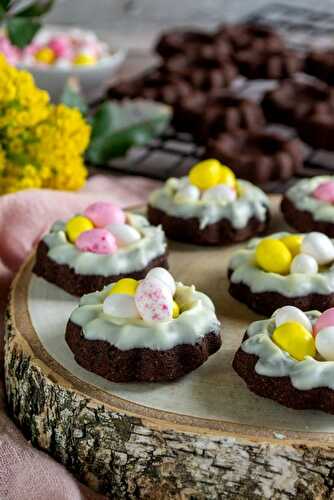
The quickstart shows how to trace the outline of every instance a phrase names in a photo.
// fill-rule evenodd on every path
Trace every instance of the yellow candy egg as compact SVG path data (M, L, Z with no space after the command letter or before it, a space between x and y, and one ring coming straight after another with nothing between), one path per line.
M93 229L94 226L90 219L84 216L79 215L70 219L66 224L65 229L68 237L71 242L74 243L81 233L82 233L91 229Z
M221 165L219 161L214 159L209 159L198 163L190 170L189 175L189 180L191 184L196 186L200 189L205 190L215 186L221 182Z
M221 175L219 183L224 184L232 188L236 188L236 177L232 170L228 167L224 165L221 165Z
M137 280L130 278L124 278L115 283L115 284L109 292L108 295L120 294L134 296L136 292L139 283Z
M290 354L294 358L299 361L301 361L307 356L315 357L316 352L315 341L313 336L302 324L295 322L284 323L274 330L272 337L272 340L282 349Z
M55 61L56 57L55 53L52 49L48 47L44 47L39 50L35 53L35 59L40 62L46 64L51 64Z
M174 319L178 317L180 314L180 308L176 301L174 299L173 302L172 316Z
M301 235L288 235L281 238L280 241L285 244L290 251L293 257L300 253L301 249L301 245L303 238Z
M280 240L272 239L268 238L263 240L257 245L256 250L256 261L257 265L267 272L271 272L281 274L286 274L289 272L290 266L292 260L292 256L290 250Z
M96 63L96 59L93 55L82 53L80 54L79 54L74 58L73 63L76 65L92 65Z

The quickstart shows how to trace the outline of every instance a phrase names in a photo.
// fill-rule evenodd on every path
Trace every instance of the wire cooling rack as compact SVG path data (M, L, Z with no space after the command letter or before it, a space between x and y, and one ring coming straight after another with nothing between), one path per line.
M204 148L195 143L191 134L180 133L170 128L162 135L143 147L130 149L126 157L114 160L100 169L108 172L138 175L164 180L171 176L180 177L187 174L191 166L202 158L204 153ZM271 25L281 32L290 46L300 50L306 50L312 47L324 47L334 45L334 15L309 9L279 4L270 4L260 11L254 13L245 19L247 21ZM271 182L262 187L269 192L282 192L298 178L324 174L334 174L334 152L319 150L314 150L305 145L304 150L304 167L296 176L284 182L280 181ZM248 80L240 78L233 83L232 87L236 93L254 100L259 100L265 91L273 87L276 82L265 80ZM297 135L294 129L269 124L268 129L278 129L289 136Z

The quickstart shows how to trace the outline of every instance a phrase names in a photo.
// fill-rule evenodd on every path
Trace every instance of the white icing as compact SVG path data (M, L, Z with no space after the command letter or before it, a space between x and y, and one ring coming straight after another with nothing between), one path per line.
M65 223L61 221L55 223L48 234L43 239L49 249L48 253L48 257L59 264L65 264L72 268L77 274L88 275L94 274L104 276L115 275L134 272L143 269L148 265L150 261L164 254L167 246L164 233L161 227L155 227L150 225L145 217L135 214L127 214L128 223L138 231L141 235L141 239L134 243L125 247L119 248L116 253L108 255L104 255L87 252L82 252L67 240L65 232Z
M166 182L162 188L155 191L150 195L149 202L150 205L163 211L169 215L186 219L195 217L199 219L201 229L224 218L228 219L236 229L240 229L246 226L251 217L255 217L261 221L265 221L269 204L269 200L263 191L249 182L244 180L238 180L241 192L236 200L229 202L225 199L222 201L202 200L190 200L178 202L178 193L187 184L188 178L184 177L180 179L171 178Z
M247 329L248 338L241 344L241 348L244 352L258 356L257 362L255 366L255 371L260 375L272 377L281 377L288 376L292 384L296 389L305 390L322 387L327 387L334 390L334 362L317 359L308 356L302 361L298 361L291 357L288 353L277 346L271 339L275 326L275 317L269 319L253 322ZM313 325L322 313L316 311L311 311L306 313Z
M149 348L155 350L167 350L181 344L194 344L210 332L215 332L218 336L220 332L220 324L216 316L214 306L208 296L195 290L193 286L189 287L177 282L175 299L183 311L178 318L164 322L146 322L141 319L127 319L110 316L103 313L103 302L113 284L106 287L100 292L96 292L82 296L78 307L71 314L70 320L81 327L85 338L91 340L104 340L121 350L127 350L135 348Z
M297 209L311 213L314 220L319 221L334 222L334 205L316 198L313 195L314 190L321 184L325 182L332 181L334 182L334 176L319 176L309 179L305 179L298 182L286 192L285 196L294 204Z
M255 260L255 251L257 244L262 240L258 238L254 238L242 249L237 251L232 257L229 263L229 269L233 271L229 281L236 283L242 283L247 285L253 293L270 292L277 292L287 297L305 296L312 293L327 294L334 293L334 263L326 269L320 270L315 274L309 274L293 273L286 275L281 275L274 273L264 271L257 266ZM292 233L282 233L271 234L269 238L279 239Z

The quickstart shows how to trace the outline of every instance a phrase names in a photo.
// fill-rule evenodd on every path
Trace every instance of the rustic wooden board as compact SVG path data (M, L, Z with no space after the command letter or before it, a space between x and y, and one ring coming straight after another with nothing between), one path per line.
M292 498L321 498L330 496L333 484L334 432L334 417L321 412L291 410L249 392L243 382L232 370L231 363L243 333L249 323L258 317L227 294L226 264L234 248L206 249L173 243L171 247L171 270L175 277L185 283L192 283L212 297L223 324L223 348L198 370L171 384L114 384L86 371L76 364L63 338L67 317L78 301L56 287L32 275L33 256L22 267L13 285L8 313L5 353L6 385L10 412L33 444L46 450L90 486L115 498ZM277 211L277 199L273 198L275 209L272 231L285 228Z

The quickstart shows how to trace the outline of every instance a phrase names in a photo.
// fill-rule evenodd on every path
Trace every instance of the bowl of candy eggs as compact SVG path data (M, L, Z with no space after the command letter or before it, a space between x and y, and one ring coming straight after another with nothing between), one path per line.
M38 86L48 91L53 102L59 100L68 79L73 76L79 81L83 94L89 99L93 99L100 95L123 62L125 57L125 50L112 50L106 43L99 39L94 32L73 27L46 26L39 31L30 44L23 49L20 49L11 44L4 31L0 35L0 53L3 53L9 62L19 68L27 70L32 73Z

